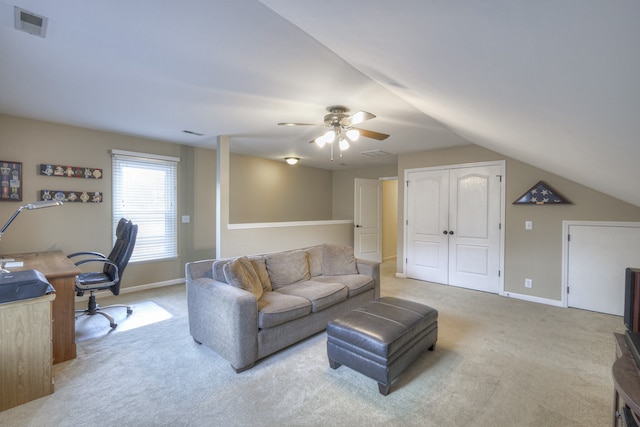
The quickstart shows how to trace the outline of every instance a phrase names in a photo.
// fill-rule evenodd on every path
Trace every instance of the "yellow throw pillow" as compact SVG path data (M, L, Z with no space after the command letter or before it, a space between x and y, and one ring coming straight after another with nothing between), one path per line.
M262 284L250 260L245 256L236 259L235 260L224 265L223 270L226 280L229 285L243 289L253 293L258 300L262 296L263 290Z

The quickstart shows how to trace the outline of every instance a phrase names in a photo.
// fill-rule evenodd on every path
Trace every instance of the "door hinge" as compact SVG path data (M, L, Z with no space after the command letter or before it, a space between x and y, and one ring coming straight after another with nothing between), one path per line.
M496 177L498 177L500 182L502 182L502 175L496 175Z
M499 225L498 229L501 230L501 223L499 223Z
M498 277L501 277L501 272L499 269L498 273Z
M567 294L571 293L570 292L570 288L571 287L567 286Z
M409 182L407 179L406 184L407 188L409 186Z
M406 225L408 225L408 218L406 221Z
M567 241L571 242L570 241L570 234L568 234L567 237Z

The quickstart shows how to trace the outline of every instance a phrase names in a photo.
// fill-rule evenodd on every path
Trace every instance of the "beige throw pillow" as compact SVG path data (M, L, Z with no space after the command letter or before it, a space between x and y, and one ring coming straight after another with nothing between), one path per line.
M223 266L224 275L228 284L248 291L254 294L258 300L262 296L263 290L262 284L250 260L246 256L242 256L231 262L227 263Z
M349 247L332 244L324 244L323 247L323 267L322 265L323 275L329 276L340 275L357 274L358 272L356 262L354 255L353 248Z
M266 266L266 262L264 257L252 258L254 257L250 258L250 259L254 269L258 276L262 285L263 291L272 291L272 286Z

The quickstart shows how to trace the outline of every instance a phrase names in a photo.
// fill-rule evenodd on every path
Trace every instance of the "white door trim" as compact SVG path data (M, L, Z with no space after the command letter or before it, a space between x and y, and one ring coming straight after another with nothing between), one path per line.
M408 194L406 187L409 173L442 170L487 166L500 166L501 181L500 210L500 223L501 225L499 243L499 266L500 270L499 283L499 295L505 295L504 279L505 275L504 266L505 242L505 214L506 206L505 202L506 198L506 161L502 160L485 162L456 164L450 165L443 165L432 167L404 169L404 185L405 187L403 205L404 205L403 220L403 255L406 261L408 250ZM402 262L402 273L401 277L407 277L406 262Z

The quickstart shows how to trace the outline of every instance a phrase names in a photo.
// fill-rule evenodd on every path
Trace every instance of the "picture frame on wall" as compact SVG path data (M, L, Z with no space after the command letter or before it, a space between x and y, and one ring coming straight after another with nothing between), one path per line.
M6 161L0 160L0 201L22 201L22 163L20 162Z

